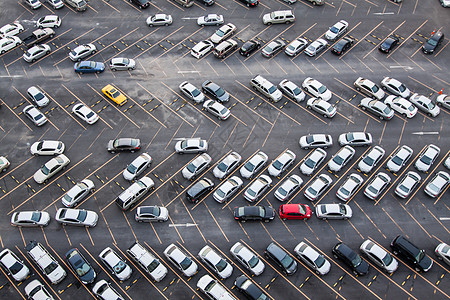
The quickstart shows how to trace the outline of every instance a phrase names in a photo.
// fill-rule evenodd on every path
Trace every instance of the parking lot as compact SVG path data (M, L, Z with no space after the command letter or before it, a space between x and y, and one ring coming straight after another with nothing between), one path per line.
M411 120L397 114L389 121L382 120L358 107L363 96L352 84L360 75L378 84L386 75L400 80L413 92L435 99L440 91L450 95L449 27L449 10L440 6L439 0L405 0L401 5L387 0L329 1L324 6L315 6L304 0L291 5L279 0L261 0L257 8L249 8L237 0L219 0L210 8L198 2L187 9L170 0L154 0L148 9L140 10L125 0L90 0L86 12L76 12L67 6L55 12L47 3L33 12L20 1L0 2L0 26L18 20L28 33L34 30L34 21L47 14L56 14L62 18L62 24L48 44L52 53L30 64L21 59L26 47L20 46L0 56L0 156L6 156L12 165L0 177L0 245L14 251L29 267L32 274L25 282L17 283L1 269L0 298L25 299L24 286L34 278L44 282L55 299L95 299L90 285L83 285L69 269L64 254L73 247L78 248L94 267L100 279L106 279L126 299L141 299L149 295L157 299L207 299L195 284L206 273L220 280L198 257L198 251L207 244L214 248L234 266L233 275L221 282L237 299L245 298L234 286L235 278L244 273L272 299L353 299L357 298L448 299L450 294L449 266L437 259L433 249L441 242L450 243L450 200L448 188L435 200L422 191L438 171L445 170L443 163L450 153L449 111L443 107L436 118L419 111ZM202 176L209 177L218 186L221 182L212 175L212 168L233 150L242 156L242 164L259 151L265 151L270 162L288 149L297 155L296 163L272 183L256 205L271 205L278 213L271 223L257 222L238 223L233 216L233 207L248 205L242 194L253 181L244 179L244 188L227 203L219 204L212 197L212 193L195 205L185 200L185 192L194 183L183 178L181 170L198 155L175 153L174 145L180 138L199 137L208 141L212 165ZM312 58L301 53L291 58L282 52L269 59L262 57L259 50L246 58L236 51L222 60L210 53L197 61L189 51L197 43L210 37L218 26L197 26L197 18L208 13L221 14L238 28L233 37L240 45L253 38L263 45L277 38L289 42L301 36L311 42L324 35L330 26L344 18L349 24L347 35L355 40L353 47L339 57L331 54L329 49ZM364 240L370 239L390 252L390 241L399 234L404 235L434 259L430 272L420 273L400 258L398 270L393 274L386 273L372 263L368 275L356 277L349 268L333 257L332 246L341 241L357 251ZM301 189L287 202L308 204L313 209L317 204L340 203L334 194L350 173L359 173L365 180L359 191L348 203L354 212L350 220L320 220L313 215L310 220L282 220L278 215L279 201L272 195L282 182L292 174L300 175L304 181ZM155 188L137 204L167 206L171 218L165 223L137 223L134 219L136 207L123 213L113 201L130 183L121 176L124 168L141 152L148 152L153 158L152 166L143 173L154 180ZM305 78L312 77L326 85L333 95L330 101L337 109L337 115L330 120L306 108L306 100L298 103L285 96L275 104L250 87L249 80L259 73L276 85L285 77L300 86ZM327 162L339 149L338 136L352 130L372 133L373 143L385 149L386 155L371 173L363 174L356 168L359 160L370 148L356 147L356 155L338 174L327 170ZM264 257L264 251L272 240L290 253L299 242L305 241L328 259L332 266L328 275L320 276L297 259L299 267L294 275L286 276L274 262ZM76 207L98 212L99 223L93 228L63 226L53 220L63 194L85 177L95 182L95 191ZM227 121L221 121L184 96L177 86L187 80L199 88L206 79L219 83L231 96L225 105L233 114ZM68 54L75 46L92 42L99 50L87 59L106 63L115 56L136 59L137 70L112 72L108 66L102 74L76 74ZM29 146L39 140L59 140L65 143L65 154L72 160L66 168L41 186L33 180L33 175L50 157L30 155ZM311 177L303 175L298 168L310 151L299 148L299 137L310 133L329 133L334 141L323 164ZM419 172L423 179L411 197L402 200L393 192L403 175L414 168L414 162L428 144L437 145L442 151L428 173ZM60 284L52 286L26 254L25 247L31 239L41 242L69 273ZM136 241L147 247L170 271L161 282L154 281L127 256L126 249ZM41 110L50 122L37 128L22 113L23 108L31 103L25 92L32 84L44 90L51 102ZM173 267L162 253L171 242L181 246L199 265L199 273L189 279ZM229 250L238 240L258 254L266 267L262 275L253 276L232 258ZM133 270L131 278L121 283L100 261L98 255L108 245L129 262ZM10 226L10 218L15 211L42 210L50 213L52 221L46 228L23 228ZM313 204L303 196L303 191L316 176L324 173L333 177L332 187ZM379 170L389 174L392 182L375 202L363 195L364 188ZM142 147L139 153L107 153L107 141L119 137L140 138ZM384 168L389 157L403 144L414 149L413 156L399 173L392 173ZM260 21L265 13L282 9L292 9L296 17L295 23L266 26ZM99 114L100 120L93 125L86 124L72 113L72 105L82 102ZM424 55L420 49L432 32L441 28L448 36L432 55ZM129 99L125 105L117 106L103 95L101 88L111 83ZM145 24L146 17L156 13L172 14L173 22L171 26L149 27ZM376 49L390 34L400 38L399 46L387 55Z

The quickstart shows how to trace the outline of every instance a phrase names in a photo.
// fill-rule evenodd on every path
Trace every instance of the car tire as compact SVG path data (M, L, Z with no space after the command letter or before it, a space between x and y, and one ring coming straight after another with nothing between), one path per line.
M348 220L350 218L345 217L344 220Z
M312 107L308 105L307 108L311 110L312 108Z
M362 106L362 110L365 111L366 109L366 107Z
M93 54L97 53L96 52L96 50L94 50L90 53Z
M23 31L23 29L19 29L19 33L22 33Z
M243 219L239 221L242 223L245 223L247 221Z
M355 90L360 91L360 88L358 87L355 88L357 89Z
M133 70L133 68L129 67L131 68L128 68L129 71Z
M318 4L316 2L312 2L313 6L316 6Z
M49 49L46 53L47 55L50 54L51 51Z
M398 251L395 251L394 249L393 254L397 256L398 255Z
M153 27L153 24L150 24L147 26L152 27Z
M353 274L356 276L358 276L358 273L355 271L353 271Z
M34 63L36 60L37 59L32 59L32 63Z
M136 151L134 150L129 151L132 153L133 153Z
M438 256L437 257L438 259L442 261L444 259L442 257Z
M282 218L283 221L286 221L288 219L286 218Z
M386 87L384 86L381 87L383 88L381 89L386 90Z
M181 155L183 155L185 153L183 152L177 152Z
M51 33L50 38L53 38L54 36L54 34L52 34Z
M328 117L325 113L323 116L324 118L328 118Z
M59 28L59 25L55 25L54 28Z
M116 152L114 151L108 151L113 154Z
M432 117L432 114L430 113L426 114L430 117Z
M168 26L170 24L166 23L165 26Z
M415 270L418 272L422 271L421 270L420 268L416 267L415 266Z
M62 223L62 225L66 226L68 224L66 223Z
M0 54L4 54L5 52L5 50L2 50L0 53Z
M115 72L116 70L116 68L111 68L111 71Z
M327 218L325 217L323 217L322 220L327 220Z
M380 120L384 120L384 117L383 116L379 116Z
M266 23L266 25L270 25L269 26L273 24L271 22L267 22L269 23Z
M334 258L337 259L339 257L335 254L333 254Z
M305 147L301 149L308 150L309 148L309 147Z

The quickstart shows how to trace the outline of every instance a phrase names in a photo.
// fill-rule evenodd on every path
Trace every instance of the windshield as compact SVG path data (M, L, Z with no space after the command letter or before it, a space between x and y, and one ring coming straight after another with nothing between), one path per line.
M92 111L86 115L86 119L87 117L88 119L94 116L94 114Z
M370 186L369 185L368 190L374 194L377 194L378 192L378 190L372 186Z
M197 89L193 89L192 92L191 92L194 97L197 97L200 93L201 92Z
M40 212L33 212L31 218L32 221L38 222L40 220L41 214Z
M85 221L87 216L87 212L83 210L80 210L78 216L79 217L77 219L81 222Z
M111 93L113 98L115 98L119 96L121 94L115 89L111 89L110 93Z
M250 161L246 163L244 167L246 167L244 168L251 172L254 170L255 167Z
M406 89L406 88L402 83L398 88L400 92L404 92Z
M221 88L220 88L215 92L218 98L219 97L220 97L225 94L225 91Z
M315 263L318 268L322 267L325 263L325 259L321 256L318 256L316 260L315 259Z
M159 265L160 264L156 259L152 261L152 262L147 268L150 273L154 271Z
M378 92L379 89L378 86L374 85L372 88L372 90L374 93Z
M135 174L137 170L137 167L132 164L131 164L127 167L127 171L131 173L131 174Z
M283 164L278 160L276 160L272 165L275 169L280 170L281 170L281 169L283 166Z
M337 28L333 26L334 27L330 28L330 31L337 34L339 32Z
M422 162L427 165L430 165L432 161L433 160L429 157L425 155L419 160Z
M400 166L401 164L402 166L403 161L399 156L395 156L392 158L392 162L395 164Z
M436 46L437 44L436 40L432 39L430 39L426 42L429 44L433 46Z
M249 188L247 191L248 194L252 196L255 196L256 194L256 192Z
M81 276L80 277L85 275L86 274L90 271L90 267L87 263L83 263L83 265L81 267L76 269L76 273L77 271L78 276ZM82 261L79 261L75 263L76 265L80 263Z
M299 205L298 207L300 215L301 214L306 214L306 210L304 206L303 205Z
M48 175L50 171L45 165L41 167L41 170L44 175Z
M23 265L18 262L15 263L9 268L10 272L14 275L18 273L20 270L21 272Z
M275 92L277 89L273 84L269 89L269 93L271 94Z
M423 251L421 250L415 258L416 261L419 262L423 259L425 255Z
M283 188L281 186L278 190L278 193L283 196L286 196L287 195L287 191Z
M253 268L259 263L259 259L255 256L253 256L248 262L249 266L252 268Z
M49 274L53 272L58 266L58 264L54 262L50 263L44 270L44 272L45 274Z
M352 260L352 264L355 268L356 267L360 265L362 261L360 256L356 254L355 253L355 257Z
M217 30L216 33L216 35L220 36L218 37L223 37L224 33L223 31L219 30Z
M399 186L400 190L401 190L407 193L409 192L409 188L408 188L404 185L403 184Z
M180 266L181 266L183 270L185 270L189 268L191 266L192 262L187 256L180 264Z
M314 196L318 193L317 192L314 188L310 187L308 188L308 192Z
M315 164L317 163L311 159L308 159L305 163L305 165L309 167L310 168L314 168Z
M351 192L344 188L341 188L340 191L343 195L348 196L350 193Z
M387 107L383 110L384 114L388 115L391 111L389 107Z
M227 266L227 264L225 260L221 259L216 265L217 270L220 272L222 272Z
M196 171L197 167L193 164L192 163L190 164L186 167L189 172L194 173Z
M290 268L288 267L291 266L294 262L294 260L288 255L286 255L281 261L282 265L286 268Z
M40 100L44 98L44 95L41 93L39 93L35 95L35 99L38 100Z
M433 183L430 183L428 186L428 188L437 193L438 192L441 190Z
M323 86L320 86L318 90L319 90L319 93L322 94L327 91L327 87L325 85L321 85Z
M340 165L342 164L344 160L341 156L338 155L334 157L333 160L336 164Z
M385 266L387 266L391 264L393 260L392 256L388 253L387 252L385 256L382 260Z
M223 190L219 189L217 189L216 192L217 195L222 198L226 196L226 194Z

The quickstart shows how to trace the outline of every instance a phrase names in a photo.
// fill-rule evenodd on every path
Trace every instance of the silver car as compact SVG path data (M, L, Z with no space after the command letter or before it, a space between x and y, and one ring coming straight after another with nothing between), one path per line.
M11 218L11 225L15 226L26 227L31 227L46 226L49 224L50 220L50 216L48 212L40 211L23 211L21 212L14 212Z
M364 180L360 175L356 173L351 173L344 182L339 188L336 193L337 198L338 198L343 201L346 202L355 194L362 184L363 184Z
M191 55L198 59L202 58L204 56L214 48L214 43L208 40L203 40L196 44L191 50Z
M360 102L360 106L365 112L366 110L383 120L390 120L394 117L394 112L388 105L381 101L375 99L369 98L363 98Z
M413 103L416 107L431 117L436 117L440 112L440 108L430 99L422 95L416 93L412 95L411 95L409 99L409 101Z
M311 268L319 275L325 275L331 270L331 265L329 261L322 255L313 248L304 242L300 242L294 249L295 254L300 260Z
M380 87L370 80L362 77L360 77L355 80L354 85L356 89L356 90L360 91L365 94L374 99L380 100L384 98L385 94L383 90Z
M326 151L320 148L316 148L308 157L306 157L300 166L300 171L305 175L312 175L312 174L320 165L323 162L327 155Z
M36 156L41 155L50 155L61 154L65 151L65 146L63 142L59 141L47 140L43 140L34 143L31 145L30 150L31 154Z
M85 179L75 185L63 196L61 200L63 205L70 208L75 206L83 200L89 193L90 192L94 190L95 187L94 182L88 179Z
M40 112L37 108L32 105L27 105L29 106L24 107L23 111L24 115L28 118L37 126L41 126L45 124L48 120L43 113Z
M149 27L156 26L167 26L172 24L173 20L171 15L163 14L156 14L152 16L150 16L146 19L146 23Z
M145 169L151 166L152 161L152 157L147 153L142 153L142 154L132 161L123 172L123 177L127 180L131 181L136 179Z
M327 149L327 148L332 146L333 145L333 141L331 135L321 134L310 134L302 136L299 140L299 144L301 148L307 150L310 148L322 148Z
M137 208L135 215L135 220L138 222L164 222L168 220L169 216L168 210L166 207L158 206L141 206Z
M440 243L435 249L435 253L439 260L443 260L447 265L450 265L450 247L448 244L444 243Z
M233 176L227 180L220 185L215 191L213 194L213 197L217 202L222 203L226 201L230 198L243 186L243 182L240 178L236 176Z
M215 177L219 179L223 179L224 178L230 174L237 168L240 163L242 159L242 157L236 152L231 152L230 154L226 156L223 160L219 162L215 168L213 169L213 173Z
M212 100L208 100L203 103L203 108L214 116L218 118L220 120L227 120L231 115L231 114L230 110L220 103L216 101Z
M339 21L331 27L329 29L325 34L325 38L330 41L334 41L335 40L344 34L347 30L348 26L348 22L344 20L341 20Z
M205 96L201 91L201 90L197 88L192 84L186 81L183 81L179 86L179 88L184 95L190 99L197 103L201 103L205 100Z
M266 165L268 158L268 157L264 152L260 151L257 153L246 162L240 169L240 173L243 178L250 179Z
M23 54L23 58L26 62L31 63L33 63L46 55L50 54L51 50L50 46L46 44L42 44L40 45L36 45L29 49Z
M285 49L285 53L289 56L294 56L298 54L304 49L305 49L308 44L308 40L302 38L298 38L289 43Z
M391 273L395 272L398 267L398 263L396 259L386 251L375 243L368 239L361 244L360 249L363 254L374 263L385 270L386 272Z
M402 198L407 198L414 190L421 181L421 176L417 173L413 171L409 171L403 178L397 186L395 190L395 194Z
M124 298L112 287L110 283L103 279L95 283L95 284L92 289L92 291L99 299L106 300L124 300Z
M302 102L305 98L305 93L294 83L293 82L286 79L283 79L279 84L278 86L281 91L287 96L297 102Z
M383 157L385 154L385 150L379 146L373 146L375 147L371 148L369 152L362 157L358 164L358 168L361 172L366 173L370 173L371 171Z
M7 170L10 165L10 164L9 160L5 157L4 156L0 156L0 172L6 172Z
M211 247L206 245L199 251L198 255L201 260L218 275L223 279L225 279L231 276L233 269L233 267L215 251Z
M45 93L46 92L44 92L35 86L32 86L27 90L27 94L32 101L39 107L43 107L49 104L49 100Z
M280 176L283 172L287 170L294 162L296 158L296 154L289 150L287 150L283 153L274 161L272 163L268 168L268 172L271 176L276 177Z
M352 217L352 210L349 205L345 204L319 204L321 205L317 205L315 210L317 218L324 220L331 219L342 219L346 220Z
M69 58L73 61L80 61L84 58L90 55L95 54L97 50L95 45L90 43L88 44L86 44L80 45L73 49L69 54Z
M347 133L341 134L338 139L340 146L350 145L351 146L368 146L372 144L372 136L370 133L360 132L349 132Z
M410 118L414 117L417 113L418 110L412 103L405 99L399 96L389 95L383 102L398 113L405 117Z
M437 197L443 192L450 182L450 176L447 172L441 171L439 171L434 177L426 186L424 190L426 194L433 198Z
M92 227L96 226L98 220L98 216L96 212L82 209L63 208L59 208L56 213L55 220L63 225L72 225L79 226Z
M439 155L440 153L440 148L432 144L429 144L425 149L419 156L414 165L417 170L422 172L426 172L430 169L432 165Z
M198 269L197 264L178 247L174 244L170 244L164 251L164 254L170 262L186 276L190 277L196 274Z
M36 171L33 177L35 181L39 184L41 184L45 182L50 178L63 169L70 163L70 159L66 156L63 154L61 154L51 159L43 165L42 165L40 169Z
M236 259L246 268L253 274L256 276L260 275L264 271L265 267L264 263L248 248L240 242L237 242L231 247L230 252L233 256Z
M438 96L437 96L436 100L436 104L439 106L449 109L450 109L450 95L443 94Z
M118 58L113 58L110 60L110 64L109 64L111 71L128 70L130 71L136 69L136 63L134 59L125 58L121 57L116 57Z
M202 172L208 168L212 160L210 156L208 154L204 153L203 153L182 169L182 173L183 177L189 180L193 180L194 179Z
M310 93L315 97L323 99L324 101L328 101L331 99L332 95L331 91L324 85L320 82L317 80L310 77L308 77L303 81L302 86L304 90Z
M216 25L216 26L220 25L224 23L224 19L223 15L213 14L207 14L209 15L199 17L197 20L197 24L201 26L203 26Z
M346 146L342 147L331 159L328 163L328 167L331 171L335 172L339 172L353 157L356 151L350 146L346 145Z
M269 187L272 183L272 179L269 176L265 175L261 175L254 181L251 184L246 190L243 196L246 200L250 202L254 202L258 200L262 195Z
M320 38L316 40L309 45L304 52L307 55L312 57L318 55L321 51L325 50L328 44L329 43L325 40L321 38Z
M384 90L387 90L395 95L399 96L403 98L408 98L410 95L410 91L404 84L397 80L393 78L389 77L383 77L385 78L381 81L381 85Z
M30 300L44 300L42 299L49 300L54 300L53 296L49 293L45 286L39 280L35 279L29 283L25 286L24 291L25 289L25 293Z
M126 251L129 256L147 273L156 281L159 282L164 279L168 272L167 268L152 254L145 248L137 242L133 243Z
M28 276L30 272L28 267L17 257L15 253L7 248L0 252L0 265L4 271L5 270L7 274L12 276L14 280L19 282L25 280Z
M293 174L295 175L292 175L281 184L275 192L274 195L279 201L285 201L289 199L295 192L297 192L303 183L303 181L300 177L300 176Z
M326 174L320 174L319 176L315 178L313 182L305 189L304 194L307 199L311 201L314 201L318 199L331 185L333 181L332 181L331 177Z
M375 176L371 181L366 187L364 194L367 197L372 200L376 200L380 195L386 188L391 181L391 179L386 173L380 172L375 175Z
M409 147L405 145L403 145L391 156L386 165L386 168L390 171L394 173L398 172L408 161L412 155L413 154L413 150Z
M217 44L227 39L236 31L236 27L234 24L230 23L227 24L222 26L208 39L215 44Z
M180 139L175 145L175 149L176 153L180 154L189 153L199 153L206 152L208 149L208 145L207 141L202 139L196 138L183 138L185 139Z
M333 118L337 112L337 110L335 106L324 100L320 98L313 98L315 97L311 98L307 101L307 105L306 107L315 111L322 115L323 117L328 118Z

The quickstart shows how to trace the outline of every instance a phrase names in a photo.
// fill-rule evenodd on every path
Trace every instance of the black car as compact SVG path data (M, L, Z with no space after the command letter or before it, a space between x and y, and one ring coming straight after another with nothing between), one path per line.
M215 83L209 80L206 80L202 85L202 91L207 94L212 98L216 100L221 103L229 101L229 95L225 90Z
M420 249L404 237L399 234L391 243L391 248L394 254L403 256L409 262L414 266L416 271L426 272L430 270L434 262L425 254L425 251Z
M438 31L433 34L432 35L423 46L422 49L423 53L428 54L429 54L433 53L436 49L442 42L444 38L444 34L440 31Z
M390 35L379 47L379 51L386 53L388 53L396 47L399 42L399 39L393 35Z
M259 4L259 0L239 0L243 3L248 7L255 7Z
M297 264L293 257L280 247L276 244L273 242L269 244L264 253L266 258L269 258L276 262L283 270L283 272L287 275L292 275L296 272L297 268Z
M334 257L338 258L344 262L344 263L350 267L355 275L364 275L368 273L369 267L368 263L364 260L354 251L349 247L341 242L336 244L332 250Z
M150 3L150 1L148 0L128 0L132 3L135 4L138 8L142 9L146 9L145 8L149 7Z
M279 52L284 48L286 44L283 40L279 39L277 39L267 44L261 51L262 55L267 58L271 58L272 57Z
M207 178L204 178L198 181L186 191L186 199L192 203L196 203L200 200L208 193L213 189L214 185L214 184L211 180Z
M270 298L256 285L246 276L244 275L240 275L242 276L237 277L234 284L238 290L244 294L248 299L255 300L265 300Z
M349 49L353 45L354 41L354 40L348 37L344 37L332 47L331 51L333 54L340 55L342 54Z
M243 44L239 51L240 54L244 56L249 56L255 51L258 49L260 49L261 45L260 42L253 39L248 41Z
M65 257L74 273L76 274L82 283L86 284L93 283L96 277L96 273L92 267L89 263L79 251L76 247L66 252Z
M244 206L240 207L235 207L234 212L234 216L236 220L243 222L248 221L246 220L253 221L263 221L268 222L274 219L275 215L275 212L273 208L269 206Z
M215 0L197 0L207 6L210 6L214 4L215 2Z
M113 153L121 151L129 151L133 153L136 151L140 150L140 139L128 138L119 138L117 139L108 141L107 150L111 153Z

